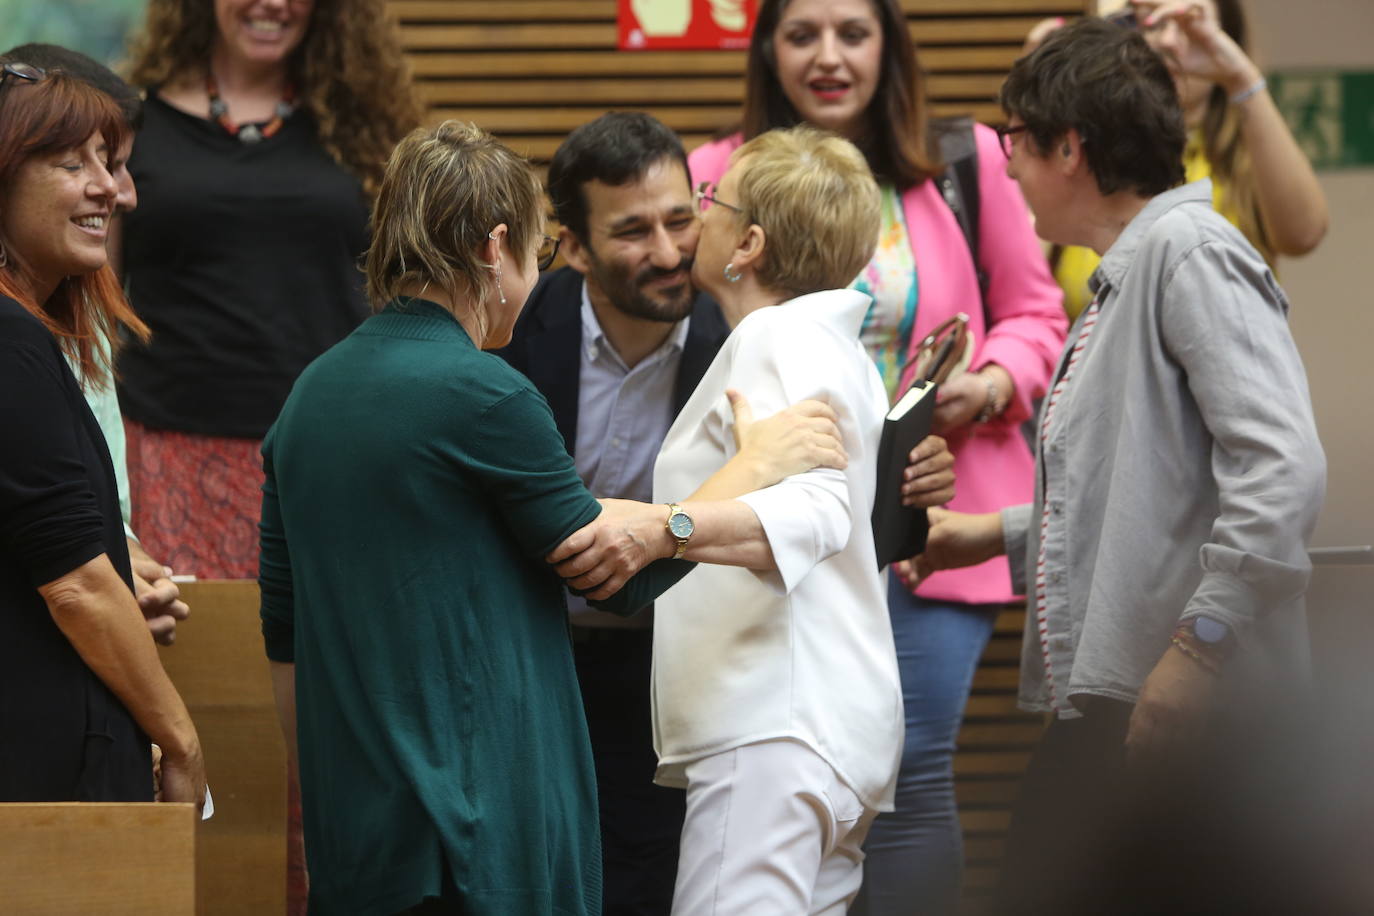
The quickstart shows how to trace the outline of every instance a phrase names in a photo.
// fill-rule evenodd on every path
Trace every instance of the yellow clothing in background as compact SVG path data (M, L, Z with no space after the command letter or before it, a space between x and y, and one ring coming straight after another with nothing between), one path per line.
M1091 249L1075 246L1063 247L1054 269L1054 277L1064 291L1064 305L1071 321L1076 319L1092 300L1088 282L1100 259ZM1210 162L1206 158L1200 131L1192 131L1184 153L1185 181L1190 182L1212 177ZM1213 206L1216 211L1234 225L1240 226L1238 214L1232 206L1224 205L1227 187L1213 178Z

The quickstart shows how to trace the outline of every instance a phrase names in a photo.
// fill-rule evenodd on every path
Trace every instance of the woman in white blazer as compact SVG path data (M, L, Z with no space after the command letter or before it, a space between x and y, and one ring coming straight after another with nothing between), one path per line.
M849 457L847 470L817 469L740 498L754 509L771 550L772 570L705 564L656 603L653 691L658 783L686 787L688 799L673 914L768 914L843 913L861 885L862 840L876 812L890 809L903 732L902 703L890 626L870 528L878 442L888 397L858 335L870 298L845 287L872 256L880 226L880 193L862 156L850 143L807 127L764 134L739 148L719 186L697 189L703 224L692 279L719 303L733 331L666 437L655 471L655 499L669 503L693 492L736 451L726 390L744 391L760 413L806 398L826 399L834 410Z

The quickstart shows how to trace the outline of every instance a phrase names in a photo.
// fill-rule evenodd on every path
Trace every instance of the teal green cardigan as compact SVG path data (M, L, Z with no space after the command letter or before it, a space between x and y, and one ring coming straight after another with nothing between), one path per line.
M400 300L373 317L304 371L263 445L264 483L261 572L263 632L269 659L295 663L297 718L311 913L390 914L440 894L446 868L467 913L516 916L552 913L599 915L601 882L594 773L570 651L563 589L543 557L570 534L595 518L600 508L578 479L545 399L503 360L478 350L447 310L424 300ZM625 614L644 606L691 568L664 560L643 571L606 607Z

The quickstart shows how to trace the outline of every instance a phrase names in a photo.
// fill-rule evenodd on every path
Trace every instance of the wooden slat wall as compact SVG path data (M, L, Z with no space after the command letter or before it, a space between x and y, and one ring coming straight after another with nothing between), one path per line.
M1043 728L1042 718L1017 711L1016 701L1024 610L1010 609L999 614L992 637L977 670L958 740L955 761L956 790L965 842L964 916L983 916L998 877L1005 836L1020 777Z
M435 120L451 117L475 121L536 161L546 162L568 131L609 109L646 110L680 132L689 151L736 121L743 90L744 51L616 51L615 0L389 0L424 96ZM1045 16L1082 13L1087 0L903 0L923 66L929 71L933 109L939 114L970 114L994 124L1001 116L994 97L1030 26Z

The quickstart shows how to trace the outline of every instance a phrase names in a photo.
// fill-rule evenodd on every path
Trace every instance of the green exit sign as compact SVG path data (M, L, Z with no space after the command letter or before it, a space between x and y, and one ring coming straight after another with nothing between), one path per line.
M1316 168L1342 168L1374 165L1374 71L1355 72L1343 71L1297 70L1275 73L1268 77L1271 93L1299 144Z

